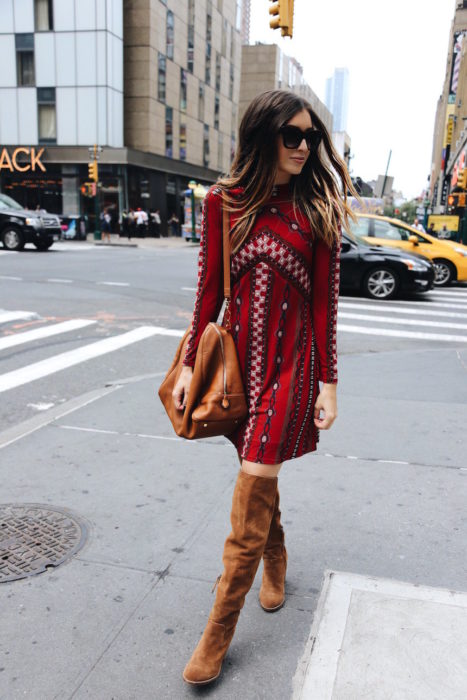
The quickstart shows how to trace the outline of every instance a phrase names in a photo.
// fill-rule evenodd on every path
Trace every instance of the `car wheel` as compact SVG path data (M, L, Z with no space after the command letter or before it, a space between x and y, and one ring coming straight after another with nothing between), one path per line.
M397 293L399 286L399 280L395 272L389 268L378 267L371 270L365 277L363 287L365 294L371 298L380 300L393 298Z
M22 250L25 244L24 237L18 229L14 227L8 227L2 232L2 237L3 245L7 250L14 251Z
M435 268L435 274L434 285L438 287L447 286L455 279L456 275L454 267L450 262L444 259L436 259L433 261Z
M53 240L52 242L42 243L36 243L34 244L37 250L42 251L47 251L53 244Z

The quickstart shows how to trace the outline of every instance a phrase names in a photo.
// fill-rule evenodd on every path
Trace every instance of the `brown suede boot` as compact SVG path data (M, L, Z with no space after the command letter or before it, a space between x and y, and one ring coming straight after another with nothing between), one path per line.
M225 543L223 556L224 572L219 578L216 599L203 635L184 671L183 678L188 683L196 685L208 684L220 675L222 663L233 636L238 618L246 596L251 587L267 540L273 512L277 488L277 478L255 476L240 470L233 495L231 518L232 530Z
M281 516L281 512L279 508L279 492L277 489L274 512L270 527L268 538L263 555L263 575L259 598L261 606L266 612L273 612L279 609L283 606L285 599L285 581L287 562L287 553L284 544L284 532L280 520Z

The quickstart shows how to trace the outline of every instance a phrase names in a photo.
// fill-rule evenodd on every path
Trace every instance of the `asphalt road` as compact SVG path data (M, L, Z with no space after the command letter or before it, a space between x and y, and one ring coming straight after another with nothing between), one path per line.
M179 337L163 335L157 329L185 330L191 317L196 277L197 247L107 248L69 242L47 252L0 253L0 396L0 483L3 503L39 503L69 509L88 521L90 534L85 546L67 564L28 579L0 584L0 698L138 700L194 697L181 681L181 671L203 629L212 600L211 586L220 571L222 544L228 531L228 511L238 463L231 447L223 438L191 443L176 440L155 392L172 358ZM467 288L459 286L385 304L351 296L340 297L338 418L331 432L323 432L317 452L286 464L281 475L281 500L289 554L286 607L274 615L264 615L256 601L259 577L248 599L219 684L203 693L222 699L291 698L293 678L307 641L325 569L330 569L466 590L467 492Z

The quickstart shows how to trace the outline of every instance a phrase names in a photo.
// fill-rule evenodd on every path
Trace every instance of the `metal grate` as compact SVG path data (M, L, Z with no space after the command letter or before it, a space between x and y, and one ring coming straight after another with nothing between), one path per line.
M49 567L56 567L70 558L84 546L88 534L88 528L84 521L68 511L57 507L34 504L0 504L0 583L24 578L44 572Z

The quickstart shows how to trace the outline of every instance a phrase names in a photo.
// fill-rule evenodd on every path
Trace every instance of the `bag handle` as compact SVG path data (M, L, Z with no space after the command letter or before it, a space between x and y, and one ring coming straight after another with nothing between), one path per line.
M225 202L223 200L223 266L224 288L224 298L226 303L225 312L225 323L224 327L229 331L231 330L231 313L230 306L231 298L230 275L230 263L229 214L225 206Z

